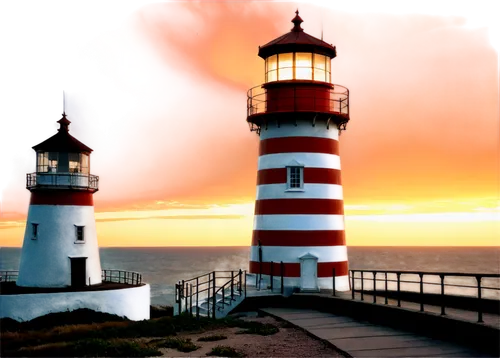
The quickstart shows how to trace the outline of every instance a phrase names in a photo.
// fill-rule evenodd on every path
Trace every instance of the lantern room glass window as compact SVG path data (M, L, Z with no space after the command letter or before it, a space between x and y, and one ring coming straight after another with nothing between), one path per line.
M289 80L311 80L331 83L331 61L330 57L321 54L301 52L295 52L291 53L286 53L270 56L265 60L266 82Z
M76 173L89 174L89 155L85 153L52 152L37 152L37 173Z

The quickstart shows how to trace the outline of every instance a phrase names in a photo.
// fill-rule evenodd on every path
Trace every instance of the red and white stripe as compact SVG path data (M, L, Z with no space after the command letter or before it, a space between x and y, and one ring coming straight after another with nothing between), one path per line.
M257 183L257 191L250 263L250 272L276 276L280 274L280 262L284 262L285 274L285 285L297 285L300 275L300 257L308 253L318 257L318 284L320 288L332 288L332 272L335 267L336 288L340 290L349 290L348 261L344 230L344 211L338 136L338 130L334 125L327 129L325 125L319 123L313 127L311 122L299 122L296 124L282 124L278 127L269 127L261 131L260 138ZM304 166L304 191L287 191L287 165L296 162ZM259 239L262 246L262 264L259 263Z

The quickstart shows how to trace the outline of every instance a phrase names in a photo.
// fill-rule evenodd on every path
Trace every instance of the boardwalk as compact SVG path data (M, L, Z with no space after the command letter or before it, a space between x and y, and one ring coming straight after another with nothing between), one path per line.
M478 313L473 310L468 310L446 307L445 313L444 317L473 323L477 323L478 319ZM500 330L500 314L482 313L483 325L493 327ZM403 309L416 312L420 312L421 308L420 303L401 300L400 303L400 308ZM423 307L423 313L437 315L441 315L441 306L426 304ZM355 301L369 303L367 304L372 304L374 300L372 295L364 293L363 297L363 301L361 301L361 297L359 293L356 292ZM336 297L348 300L352 300L351 292L336 292ZM398 303L396 299L389 298L386 305L390 306L397 307ZM377 296L375 302L380 305L385 305L385 297L381 296ZM318 296L332 296L332 290L328 292L317 293Z
M348 317L331 314L308 309L280 308L265 308L260 310L279 319L285 320L306 331L317 338L328 341L336 347L353 357L490 357L482 353L463 346L418 335L408 332L371 324L367 322L359 321Z

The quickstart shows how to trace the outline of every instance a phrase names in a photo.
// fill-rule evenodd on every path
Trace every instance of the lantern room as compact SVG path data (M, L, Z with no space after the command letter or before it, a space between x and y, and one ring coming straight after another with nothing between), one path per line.
M260 133L260 129L271 121L280 123L284 120L297 120L297 116L289 116L290 113L300 114L301 119L310 119L313 124L318 120L328 121L327 126L333 123L343 130L349 119L349 97L348 88L332 83L331 77L331 60L336 57L336 47L331 45L304 32L301 26L302 20L296 10L296 16L292 19L293 27L290 32L260 47L258 54L265 62L265 83L248 90L247 119L251 129Z
M63 112L63 117L57 122L60 126L58 133L41 143L33 147L37 154L36 159L36 172L27 174L27 188L31 190L43 187L61 188L70 187L73 189L89 189L93 191L98 191L98 177L90 174L90 154L93 150L69 134L69 126L70 122Z

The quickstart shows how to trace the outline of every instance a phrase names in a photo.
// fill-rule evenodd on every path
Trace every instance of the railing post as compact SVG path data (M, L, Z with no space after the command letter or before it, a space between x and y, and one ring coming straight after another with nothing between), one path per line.
M364 273L365 272L361 271L361 301L365 300L364 299L364 280L363 275L364 277Z
M244 276L244 293L246 299L247 289L246 284L247 282L246 271L245 269Z
M441 281L441 315L445 315L445 291L444 280L445 276L442 274L440 275Z
M352 285L351 289L352 297L353 301L355 298L355 272L354 270L350 270L351 274Z
M215 278L216 273L214 270L212 280L212 298L213 302L212 309L212 318L215 319L216 317L215 312L216 314L216 293L215 295L216 289L216 276Z
M199 279L197 276L196 281L196 318L199 319Z
M482 277L480 276L476 276L477 283L478 287L478 308L477 306L478 312L478 323L482 323L484 322L483 319L482 304L481 291L481 281Z
M396 273L397 277L397 290L398 302L397 306L400 307L401 307L401 303L400 288L400 279L401 273L399 272Z
M210 313L211 313L210 309L211 295L211 275L209 272L207 282L208 283L207 296L207 316L210 317Z
M273 290L273 261L271 261L270 274L270 287L272 293Z
M188 312L189 310L188 306L189 294L189 285L186 281L185 285L184 290L185 288L185 312Z
M284 264L282 260L280 263L281 279L281 294L284 294Z
M388 302L388 285L387 276L387 272L385 272L385 303L387 306Z
M333 296L336 296L336 271L334 266L332 269L332 292Z
M178 289L178 293L179 297L178 302L178 313L181 314L182 312L182 292L181 287L179 283L179 282L177 283Z
M231 271L231 300L234 300L234 271Z
M189 287L190 287L190 313L191 317L193 316L193 312L192 307L193 307L192 303L193 291L193 284L191 283Z
M376 303L376 276L377 272L375 270L373 273L373 303Z
M424 306L423 299L424 301L423 288L423 273L419 273L420 281L420 311L423 312L424 310Z
M243 277L241 267L239 270L238 277L239 275L238 280L238 291L240 296L241 296L242 288L242 279Z

